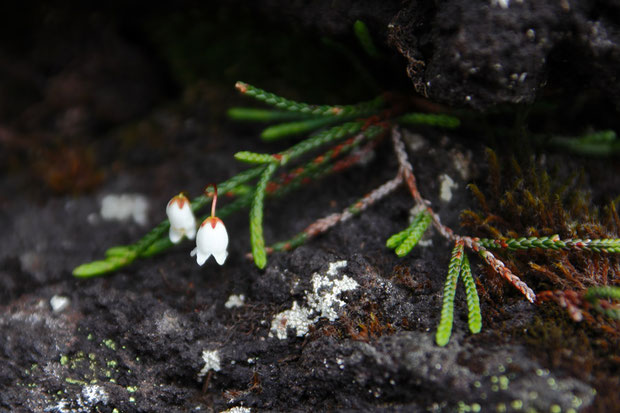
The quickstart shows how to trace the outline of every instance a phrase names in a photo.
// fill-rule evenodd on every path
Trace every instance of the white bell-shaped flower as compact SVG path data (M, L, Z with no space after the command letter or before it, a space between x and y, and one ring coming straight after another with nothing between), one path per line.
M169 237L171 242L176 244L185 236L192 241L196 235L196 220L191 209L190 201L185 195L179 194L171 199L166 208L167 215L170 222Z
M198 264L202 266L212 254L219 265L223 265L227 257L228 234L222 220L214 216L212 216L205 219L198 230L196 238L196 248L191 252L191 256L196 256Z

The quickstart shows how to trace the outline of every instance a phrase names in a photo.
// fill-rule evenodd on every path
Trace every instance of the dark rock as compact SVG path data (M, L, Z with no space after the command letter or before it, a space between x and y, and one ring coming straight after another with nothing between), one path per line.
M482 2L455 0L440 2L429 0L401 2L356 2L352 1L297 3L271 1L256 2L254 9L276 20L338 38L351 38L353 24L357 18L367 23L376 41L393 46L406 61L406 71L417 93L439 102L482 109L502 103L531 103L548 89L557 94L560 88L563 94L574 96L594 90L603 98L620 107L620 82L617 69L620 65L620 7L616 1L549 1L490 0ZM400 71L399 63L394 63L395 72Z
M434 100L445 101L453 105L467 105L480 108L499 103L532 103L547 83L566 84L581 76L581 81L574 85L573 93L578 94L580 89L610 87L605 93L616 105L620 104L620 85L616 71L611 68L620 66L620 33L617 19L618 5L611 2L605 6L609 13L601 13L597 2L554 2L548 1L532 3L506 0L474 3L457 1L444 2L437 6L432 2L413 2L398 13L390 24L390 40L407 60L407 72L418 92Z
M575 371L574 363L612 363L618 350L594 343L584 349L564 348L567 361L557 364L554 351L526 331L546 307L531 305L511 289L499 302L481 292L484 329L477 335L468 334L463 290L457 290L453 336L445 349L434 344L450 247L431 230L411 254L400 260L385 248L385 238L403 228L410 217L411 198L404 189L290 253L274 253L263 272L248 262L247 212L225 219L230 236L229 257L224 267L210 261L200 268L190 256L191 242L181 243L160 256L136 262L107 277L78 281L70 273L77 265L101 258L108 247L132 243L164 217L164 204L182 189L197 195L207 183L228 178L243 168L231 158L241 149L272 151L257 143L255 134L209 118L199 99L157 109L135 133L104 134L97 125L123 129L157 100L165 82L149 76L153 53L114 24L145 12L129 8L109 13L78 9L75 14L95 19L72 23L71 13L58 15L43 7L32 16L48 15L50 27L63 28L57 38L39 38L50 31L35 31L5 52L15 59L9 70L23 92L17 111L0 104L0 120L12 126L0 129L0 145L11 150L1 158L23 162L39 158L41 141L50 136L70 146L78 140L95 147L107 177L87 192L61 196L42 193L39 186L25 186L24 171L7 167L0 188L0 411L107 412L223 411L237 406L266 411L375 411L576 410L613 404L617 386L594 399L593 390L607 372ZM558 6L513 1L507 9L489 3L460 7L456 1L439 3L357 2L290 3L267 1L251 6L275 20L288 14L286 21L345 37L355 19L363 19L385 44L391 21L390 41L408 59L414 84L434 99L480 107L502 102L531 101L554 72L536 59L559 62L568 52L583 64L581 76L595 66L604 82L613 78L612 63L617 62L613 3L604 3L607 13L596 13L587 4L561 11ZM465 186L483 169L484 150L479 142L429 129L425 137L404 132L421 191L448 225L458 229L460 211L473 203ZM306 187L294 195L265 204L265 233L268 243L292 236L320 217L341 210L396 174L398 167L387 144L366 164ZM100 204L107 194L141 194L151 207L144 226L132 219L104 219ZM609 162L560 157L566 171L592 169L592 189L598 194L618 188ZM487 274L472 254L474 275L482 287L505 284L499 277ZM81 32L92 21L99 30L67 51L61 41ZM136 154L125 158L116 147L133 143ZM514 83L510 75L515 70L529 71L523 82ZM245 296L241 306L225 306L232 294ZM454 185L445 197L439 193L448 174ZM37 132L54 130L42 137L17 134L22 128ZM18 93L0 80L0 95ZM204 85L194 93L213 92L218 86ZM527 36L527 29L536 22L534 41ZM574 40L578 46L573 49L558 47ZM67 307L58 307L54 298L66 299ZM32 124L22 123L32 107ZM590 338L584 331L578 337L588 345ZM100 42L110 47L86 51ZM602 92L613 96L615 83ZM227 107L222 97L212 106ZM168 13L154 6L148 13ZM23 77L16 76L24 60ZM506 70L493 71L497 62ZM30 58L22 50L36 51ZM483 70L471 75L472 66Z

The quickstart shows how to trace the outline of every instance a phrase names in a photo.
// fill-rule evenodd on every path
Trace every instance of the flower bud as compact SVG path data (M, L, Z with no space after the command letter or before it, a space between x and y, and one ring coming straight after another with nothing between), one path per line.
M212 254L219 265L223 265L227 257L228 234L222 220L214 216L205 219L198 230L196 238L196 248L191 252L191 256L196 256L198 264L202 266Z
M176 244L185 236L191 240L195 238L196 232L196 221L191 208L190 202L186 196L182 194L179 194L171 199L166 208L167 215L170 222L169 237L171 242Z

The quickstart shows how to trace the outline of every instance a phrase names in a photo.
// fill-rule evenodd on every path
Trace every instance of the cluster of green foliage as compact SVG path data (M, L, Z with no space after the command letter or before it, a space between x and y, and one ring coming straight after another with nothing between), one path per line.
M303 133L313 133L307 138L278 153L272 154L243 151L236 154L234 159L254 166L217 185L220 192L232 195L234 200L220 209L218 214L221 218L245 208L249 209L249 221L252 256L257 267L262 269L266 266L268 252L293 248L307 241L312 235L306 232L299 234L292 239L267 249L263 234L263 215L265 198L269 196L280 196L300 187L305 180L314 180L340 169L338 165L355 149L378 140L389 131L389 126L400 124L420 124L451 128L459 126L459 120L446 114L404 113L386 110L389 103L381 96L367 102L346 106L313 105L292 101L239 81L236 86L241 92L276 108L274 109L233 108L228 112L231 118L244 121L279 122L264 129L260 137L268 141L287 138ZM445 284L442 310L436 340L442 346L448 343L452 328L455 293L459 276L463 281L466 293L470 331L477 334L481 329L481 313L479 299L468 258L461 242L457 242L451 259ZM133 245L113 247L107 250L105 259L81 265L74 270L75 277L87 278L115 271L139 259L153 256L173 246L167 236L168 222L164 221ZM614 253L620 251L620 239L561 238L556 235L542 235L536 232L526 238L517 238L513 232L507 233L514 238L506 238L501 231L493 229L493 239L475 239L475 243L484 248L561 250L575 248L597 252ZM433 222L432 211L421 211L406 229L390 237L385 244L400 257L407 256ZM616 299L617 287L607 286L605 292L588 292L592 300ZM207 193L192 200L192 209L197 213L206 208L211 198ZM322 147L331 145L330 149L312 160L303 159ZM617 311L598 304L594 306L609 316L617 317ZM487 210L486 199L476 187L471 187ZM480 224L482 217L470 211L464 214ZM530 195L525 197L536 206L535 196ZM274 178L277 170L286 170L279 178ZM354 205L348 211L360 212Z
M436 336L437 345L444 346L449 342L452 329L455 294L459 277L464 281L470 331L475 334L481 330L482 320L478 292L465 247L481 254L489 265L489 254L480 253L492 249L504 251L508 266L524 273L522 266L510 254L517 249L536 257L541 255L534 251L546 250L555 252L551 259L560 259L556 265L569 281L562 280L549 268L530 264L531 268L549 276L554 287L579 289L583 302L588 302L592 308L610 318L619 319L620 312L614 301L618 301L620 288L614 285L617 281L617 259L612 267L610 255L620 252L620 240L596 225L573 225L581 219L590 219L586 213L569 217L561 202L571 188L570 183L553 189L547 174L535 181L532 192L524 184L525 176L515 162L513 175L522 177L508 192L500 188L500 164L493 153L489 152L492 196L489 201L475 185L470 186L482 206L483 212L464 211L464 226L489 232L491 238L459 237L448 229L442 231L437 215L429 208L418 213L407 228L388 238L386 245L399 257L405 257L418 243L429 227L435 226L441 234L456 242L447 272L440 320ZM270 123L259 136L267 142L299 136L310 136L277 153L237 152L234 159L253 166L217 185L220 192L231 196L233 200L218 211L218 216L222 218L244 209L249 210L249 229L253 261L259 269L265 268L269 252L294 249L333 224L320 222L290 239L267 246L263 234L263 213L267 198L282 196L301 187L307 180L316 180L355 164L354 151L364 147L372 149L392 128L401 125L422 125L453 129L460 125L460 119L449 114L408 112L407 105L382 95L368 101L352 105L314 105L293 101L242 82L237 82L236 87L240 92L272 107L268 109L238 107L229 109L228 114L232 120ZM167 237L169 222L165 219L135 244L108 248L104 259L80 265L73 272L76 277L88 278L116 271L137 260L158 254L173 246ZM582 153L608 153L618 150L614 132L603 132L572 141L558 138L549 142ZM356 22L354 28L360 43L369 56L377 59L381 54L374 45L366 27L362 22ZM341 216L360 213L366 206L390 192L385 187L351 205ZM612 268L612 276L602 283L589 265L596 260L609 263L605 268ZM191 200L192 210L197 214L206 208L211 199L210 194L203 194ZM519 217L520 225L502 228L491 223L507 223L506 216ZM584 210L584 197L576 197L574 210ZM574 267L569 250L577 253L581 264ZM529 211L534 211L533 222L522 219ZM325 146L329 149L312 159L307 159ZM399 177L388 186L392 188L403 180L400 170ZM510 273L509 281L527 286ZM424 205L419 194L414 194L415 204ZM611 215L618 222L617 214L613 208ZM499 267L491 265L496 273Z

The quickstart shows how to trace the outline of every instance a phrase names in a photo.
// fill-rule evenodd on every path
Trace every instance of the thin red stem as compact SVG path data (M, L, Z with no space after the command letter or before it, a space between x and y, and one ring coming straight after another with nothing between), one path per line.
M207 197L208 197L212 195L213 199L212 200L211 213L211 217L215 217L215 213L217 201L217 193L218 193L217 189L217 185L214 183L209 183L205 188L204 192ZM213 192L212 194L208 192L208 189L212 186L213 188Z
M439 215L430 207L430 203L423 198L418 190L414 173L406 152L398 127L394 126L392 129L392 136L394 149L400 166L399 173L403 178L407 186L412 197L417 205L422 205L431 216L433 225L444 238L458 242L463 242L467 248L474 251L480 255L485 261L489 265L501 276L507 280L523 294L530 302L534 303L536 299L536 294L526 284L510 271L508 267L480 244L477 239L467 236L463 236L455 234L452 229L442 224Z

